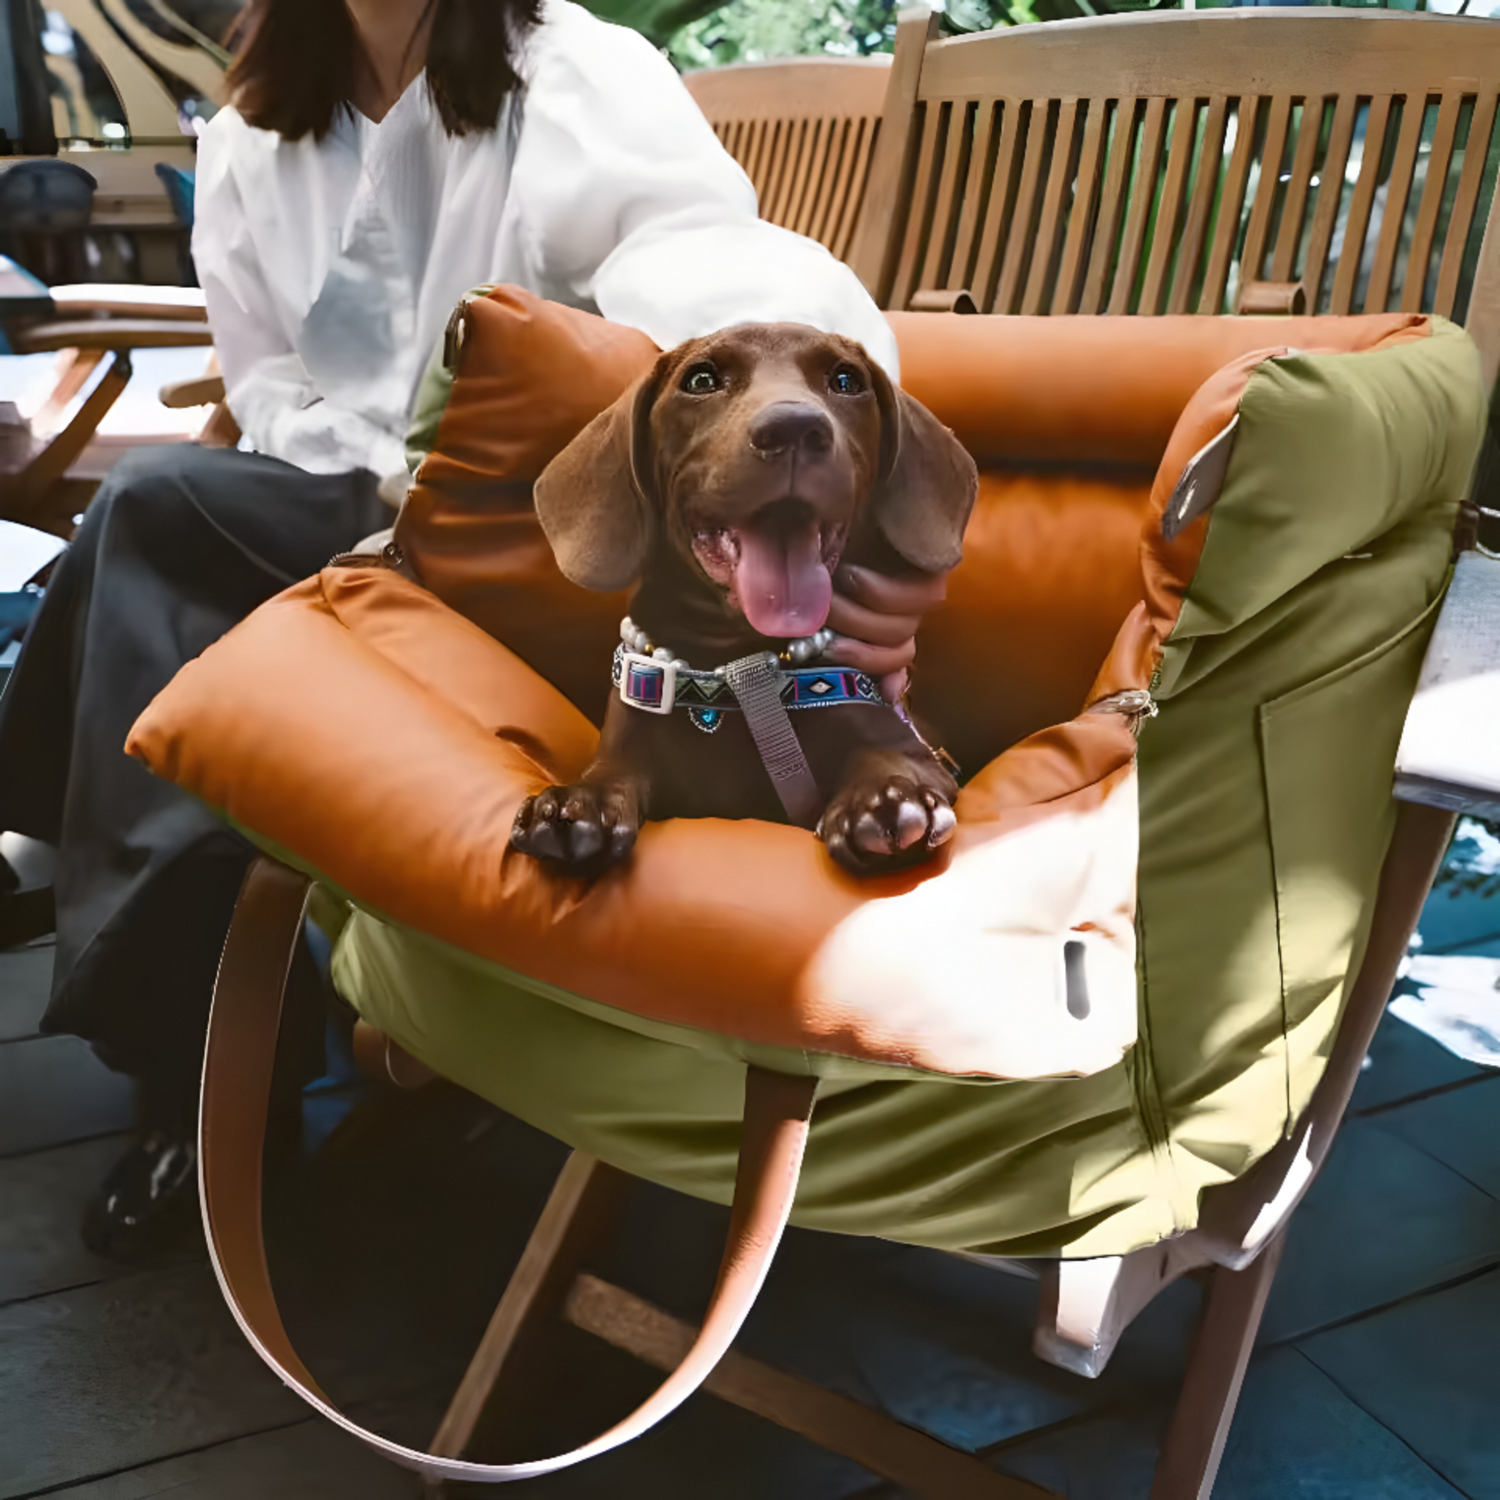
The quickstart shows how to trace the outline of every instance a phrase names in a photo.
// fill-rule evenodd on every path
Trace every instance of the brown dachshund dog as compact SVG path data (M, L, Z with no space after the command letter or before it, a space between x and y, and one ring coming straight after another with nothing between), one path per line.
M564 575L586 588L615 591L640 580L631 605L636 647L649 641L656 657L704 671L815 636L828 618L834 570L842 559L891 573L910 568L939 573L956 565L977 485L975 464L959 443L923 406L896 388L858 344L798 324L736 326L662 354L647 377L591 423L543 472L535 490L537 512ZM626 857L645 818L740 817L789 820L741 712L648 712L616 696L610 699L597 756L575 785L548 789L521 806L510 841L514 847L575 874L593 875ZM835 859L855 873L871 874L915 863L952 835L956 782L897 711L870 696L866 680L863 700L828 704L789 717L825 805L817 830ZM816 647L804 643L792 655L805 659Z

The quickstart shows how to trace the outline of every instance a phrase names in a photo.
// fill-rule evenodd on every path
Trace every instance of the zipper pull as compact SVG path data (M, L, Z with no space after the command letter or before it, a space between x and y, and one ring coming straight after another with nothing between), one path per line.
M467 332L468 298L463 298L455 307L445 327L443 350L443 362L446 370L451 374L456 374Z
M1142 719L1157 717L1159 709L1149 689L1131 689L1118 692L1101 699L1090 705L1086 713L1116 713L1130 719L1132 732L1138 735Z

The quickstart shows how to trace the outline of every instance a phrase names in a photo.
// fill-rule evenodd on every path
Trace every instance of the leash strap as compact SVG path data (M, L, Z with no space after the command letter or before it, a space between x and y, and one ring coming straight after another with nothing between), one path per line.
M308 878L264 856L247 872L219 968L209 1022L199 1122L199 1181L207 1243L221 1290L240 1327L263 1361L308 1405L383 1457L431 1478L490 1483L522 1480L559 1470L614 1449L651 1428L682 1404L705 1380L732 1344L759 1293L787 1222L795 1195L818 1081L748 1067L740 1153L728 1234L716 1286L698 1336L681 1364L643 1405L600 1437L569 1452L530 1462L481 1464L407 1448L359 1426L331 1403L292 1347L279 1314L266 1260L261 1218L262 1156L271 1083L286 981L310 892Z
M815 828L825 803L781 698L782 675L773 656L763 652L726 664L723 674L739 705L759 753L790 821L806 828Z

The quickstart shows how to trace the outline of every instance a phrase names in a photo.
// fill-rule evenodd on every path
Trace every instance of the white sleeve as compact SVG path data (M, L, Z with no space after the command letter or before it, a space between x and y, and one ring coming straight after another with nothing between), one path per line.
M200 140L195 185L195 221L191 245L231 411L255 450L318 474L365 468L382 475L405 469L403 439L355 412L323 401L279 321L231 166L235 131L210 128Z
M536 291L560 301L595 306L605 317L639 328L664 348L737 322L798 321L858 340L895 378L898 374L895 335L855 275L816 242L759 220L753 186L721 145L670 63L637 33L595 19L565 0L550 0L546 20L533 37L532 65L510 188Z

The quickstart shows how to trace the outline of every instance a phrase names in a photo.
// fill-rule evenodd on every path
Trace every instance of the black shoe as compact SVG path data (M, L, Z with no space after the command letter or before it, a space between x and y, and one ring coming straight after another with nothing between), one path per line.
M120 1261L137 1261L171 1248L183 1241L199 1219L196 1144L194 1134L157 1128L140 1137L115 1164L85 1209L81 1236L92 1253Z
M19 946L55 931L55 913L53 891L51 884L28 885L4 856L0 854L0 949Z
M201 1224L198 1189L196 1120L191 1109L170 1111L154 1108L147 1089L142 1115L146 1122L137 1138L114 1165L85 1208L81 1229L85 1246L95 1254L125 1263L143 1260L172 1249L187 1241ZM277 1092L271 1099L267 1129L265 1164L274 1173L299 1159L301 1140L301 1094Z

